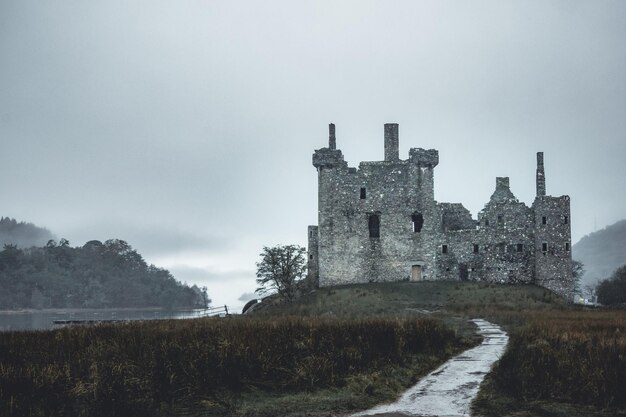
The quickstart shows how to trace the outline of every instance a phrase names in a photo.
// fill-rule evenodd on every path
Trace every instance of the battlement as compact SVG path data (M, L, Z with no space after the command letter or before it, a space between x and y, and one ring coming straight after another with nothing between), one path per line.
M322 148L314 152L312 159L312 163L314 167L318 168L332 168L347 167L347 162L345 161L341 150L336 149Z
M438 165L439 159L438 150L432 149L427 150L422 148L411 148L409 152L409 162L418 164L421 167L433 168Z

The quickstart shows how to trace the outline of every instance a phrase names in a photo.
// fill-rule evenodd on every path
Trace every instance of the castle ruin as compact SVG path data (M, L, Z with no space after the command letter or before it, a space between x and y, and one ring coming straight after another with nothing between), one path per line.
M489 201L474 220L468 210L460 203L438 203L434 198L434 171L439 162L438 151L433 149L411 148L407 160L399 159L399 124L384 124L384 161L360 162L359 168L348 167L341 150L337 149L334 124L329 124L329 146L313 152L313 164L318 173L318 226L308 226L308 260L309 276L321 287L345 284L389 281L460 280L506 283L533 283L567 297L572 294L570 203L569 196L554 197L546 195L543 153L537 152L536 195L531 208L518 200L510 190L508 177L496 177L496 187Z

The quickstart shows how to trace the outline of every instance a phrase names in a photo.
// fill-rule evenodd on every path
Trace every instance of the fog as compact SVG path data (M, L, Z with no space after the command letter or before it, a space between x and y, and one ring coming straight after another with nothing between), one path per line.
M179 280L206 286L215 304L239 305L255 287L255 263L264 244L306 244L306 225L317 223L317 175L310 162L313 150L327 145L327 123L337 124L337 144L350 164L383 159L383 123L400 123L400 156L406 158L410 147L437 148L441 162L435 170L435 198L441 202L462 202L475 216L492 195L496 176L509 176L513 193L529 205L534 197L535 152L544 151L548 195L571 195L573 240L625 217L626 141L626 3L578 1L350 1L342 2L238 1L0 1L0 214L43 226L77 246L94 239L124 238L151 263L170 269Z

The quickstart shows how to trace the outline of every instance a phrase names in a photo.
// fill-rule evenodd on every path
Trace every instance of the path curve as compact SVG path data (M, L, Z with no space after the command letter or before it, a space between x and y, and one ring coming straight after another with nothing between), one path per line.
M508 335L498 326L481 319L472 320L478 327L478 333L484 337L483 342L477 347L470 349L451 359L425 377L403 394L401 398L395 403L378 406L369 410L355 414L351 417L368 416L390 416L451 417L470 416L470 404L477 394L482 381L494 362L498 360L504 352L508 341Z

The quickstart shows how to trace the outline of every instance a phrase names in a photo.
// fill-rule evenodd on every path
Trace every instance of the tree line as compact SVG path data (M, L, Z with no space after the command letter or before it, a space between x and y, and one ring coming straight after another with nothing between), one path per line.
M123 308L127 307L204 308L210 303L205 287L189 286L176 280L169 271L146 263L142 256L123 240L113 239L102 242L93 239L81 247L72 247L65 238L58 242L51 240L43 247L20 248L12 244L5 245L0 254L0 309L43 308Z

